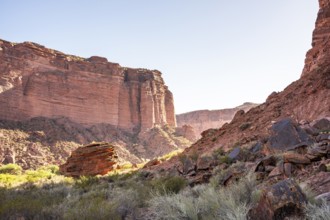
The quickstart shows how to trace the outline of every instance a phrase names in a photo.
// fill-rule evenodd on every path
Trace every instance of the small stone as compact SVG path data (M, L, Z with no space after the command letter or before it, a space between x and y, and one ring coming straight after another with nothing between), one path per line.
M291 177L292 171L292 164L290 163L284 163L284 173L287 177Z
M233 149L228 155L228 157L232 160L237 160L239 155L241 151L239 147L237 147Z
M280 167L275 167L270 173L268 176L270 178L282 175L284 173L282 172L281 171L279 168Z
M325 164L321 163L318 168L319 171L322 172L326 172L327 170L327 166Z
M265 166L265 171L267 172L271 172L275 167L276 166L272 166L268 165L269 166Z
M304 155L299 154L295 153L285 153L284 155L283 153L284 162L298 164L309 164L311 163L310 159L309 159Z

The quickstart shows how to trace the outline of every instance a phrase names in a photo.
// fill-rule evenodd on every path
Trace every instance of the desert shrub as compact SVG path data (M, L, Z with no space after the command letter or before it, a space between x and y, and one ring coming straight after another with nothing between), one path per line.
M328 203L324 200L323 200L318 203L308 203L305 210L305 213L308 220L326 220L330 219L330 207Z
M0 207L0 219L8 219L11 217L16 215L24 217L24 219L53 219L50 214L49 216L43 211L50 207L60 204L68 194L69 188L62 185L58 185L47 189L39 188L19 189L21 190L13 189L8 189L4 191L0 194L1 197L0 200L3 203Z
M47 171L53 174L59 175L60 174L59 169L59 167L55 165L46 165L48 166L43 166L38 169L38 170L42 170Z
M176 219L180 220L187 219L197 220L204 219L220 219L229 220L246 219L246 216L249 209L255 202L252 198L257 198L254 194L255 180L252 175L248 175L239 182L225 188L217 189L208 184L186 189L177 194L164 194L166 195L157 194L150 200L150 209L157 219Z
M25 173L27 182L35 182L47 179L51 179L55 174L54 175L51 171L42 169L37 169L39 170L27 170Z
M183 177L177 176L168 176L166 177L162 177L151 181L152 188L157 192L161 194L173 193L177 193L181 190L187 186L187 182Z
M222 163L231 164L232 162L231 158L227 155L223 156L220 156L219 159L220 165Z
M80 194L76 194L65 200L63 204L58 207L60 211L58 215L62 215L61 219L75 220L86 219L110 219L119 220L121 219L120 215L116 212L116 208L117 208L115 203L107 199L107 193L103 191L97 192L94 190L81 195Z
M197 151L193 151L189 156L194 162L197 162L199 155Z
M317 202L317 200L315 198L316 194L314 190L309 186L305 183L299 183L300 188L301 188L305 195L308 202L308 203L312 204L316 204Z
M9 174L18 175L22 173L22 169L19 165L15 164L8 164L0 166L0 174Z
M0 174L0 187L5 187L7 188L14 187L20 184L25 182L26 180L24 176L20 175L4 174Z
M97 183L99 182L99 178L95 176L80 176L80 178L75 181L75 186L79 188L85 189L85 190Z
M212 152L212 157L213 155L214 159L219 159L220 156L224 156L225 154L224 150L221 148L219 148L217 149Z
M240 130L243 131L250 127L251 125L251 123L247 123L249 122L245 123L244 123L239 126Z

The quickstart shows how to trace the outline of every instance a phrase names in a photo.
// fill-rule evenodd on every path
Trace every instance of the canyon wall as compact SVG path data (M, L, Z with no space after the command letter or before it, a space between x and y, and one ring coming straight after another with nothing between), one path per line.
M315 70L317 70L326 66L330 66L330 58L329 60L330 54L330 0L319 0L319 7L320 7L315 25L315 28L313 32L312 43L312 48L308 51L306 55L305 64L302 75L303 76Z
M250 109L257 106L257 104L247 102L240 106L233 108L217 110L202 110L185 113L176 115L176 118L178 127L181 127L185 125L190 125L194 130L196 134L196 135L200 135L203 131L212 128L218 128L222 126L223 124L228 123L232 120L236 112L240 110L248 111Z
M75 122L88 126L101 123L110 124L127 131L136 132L147 130L157 125L165 125L176 126L172 94L165 85L160 72L156 70L137 69L125 68L115 63L108 62L106 58L93 56L87 59L62 53L42 46L35 43L27 42L17 44L0 40L0 119L20 121L36 117L54 118L64 116Z

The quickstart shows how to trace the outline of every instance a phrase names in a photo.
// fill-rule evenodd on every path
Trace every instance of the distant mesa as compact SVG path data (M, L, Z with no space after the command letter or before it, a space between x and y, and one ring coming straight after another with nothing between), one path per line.
M228 123L232 120L237 111L242 110L247 111L252 108L258 106L258 104L247 102L237 107L225 109L215 110L199 110L191 112L176 115L176 118L178 127L181 127L185 125L188 125L192 127L195 133L197 138L201 137L200 135L202 132L211 128L220 128L223 124Z

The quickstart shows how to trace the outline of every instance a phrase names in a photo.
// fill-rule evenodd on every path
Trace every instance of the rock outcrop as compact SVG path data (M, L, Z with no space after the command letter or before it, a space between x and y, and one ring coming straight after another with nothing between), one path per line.
M105 174L114 169L114 165L118 162L118 158L115 147L107 143L94 143L83 147L80 147L73 151L71 155L68 159L66 163L60 166L60 172L65 175L74 177L85 176L105 175Z
M186 125L193 127L194 131L198 137L200 137L199 135L204 131L211 128L218 128L222 126L223 124L228 123L232 120L236 112L240 110L248 111L250 109L257 106L257 104L247 102L240 106L233 108L217 110L201 110L180 114L176 115L177 125L179 127Z
M303 70L302 76L306 75L314 71L325 67L330 65L330 58L329 60L330 54L330 0L319 0L319 4L320 10L319 10L316 22L315 29L313 33L312 44L312 48L307 52L304 69Z
M93 56L87 59L62 53L42 46L35 43L27 42L15 44L0 39L0 119L21 121L36 117L54 118L58 116L64 116L75 122L85 125L104 123L113 125L121 129L132 131L143 131L151 128L155 125L167 125L176 126L174 111L173 98L172 94L165 85L160 72L156 70L137 69L125 68L115 63L108 62L106 58Z

